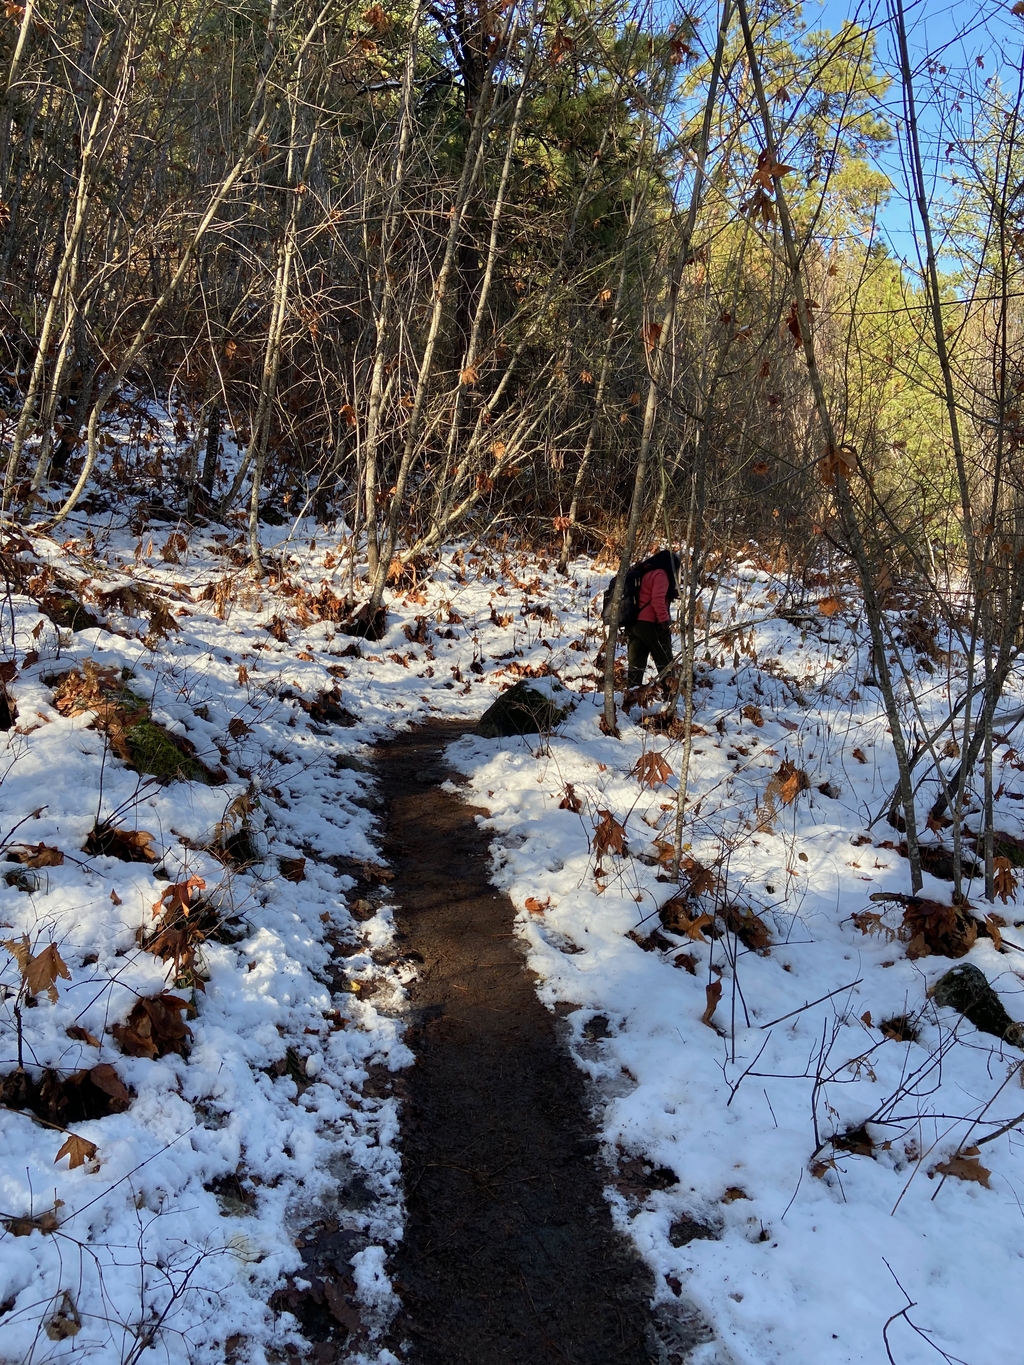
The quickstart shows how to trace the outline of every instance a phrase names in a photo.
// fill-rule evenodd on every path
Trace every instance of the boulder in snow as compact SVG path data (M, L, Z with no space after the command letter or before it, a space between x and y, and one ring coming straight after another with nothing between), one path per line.
M540 733L552 730L571 713L575 703L571 694L557 678L544 677L536 679L521 680L498 697L486 711L477 725L475 734L487 738Z
M1018 1047L1024 1047L1024 1025L1011 1019L983 972L971 963L960 963L941 976L933 990L933 998L937 1004L954 1008L962 1014L980 1030L994 1035Z

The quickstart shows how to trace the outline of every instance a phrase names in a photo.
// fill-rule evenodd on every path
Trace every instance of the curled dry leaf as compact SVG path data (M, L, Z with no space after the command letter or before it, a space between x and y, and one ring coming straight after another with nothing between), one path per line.
M993 864L994 874L994 891L1006 905L1009 900L1014 898L1019 883L1014 867L1009 858L1004 856L994 857Z
M713 924L713 917L707 913L702 913L692 916L685 901L679 898L673 898L660 908L659 915L663 928L669 932L686 937L695 942L707 942L704 936L704 929Z
M760 709L751 703L743 707L741 713L742 717L748 720L757 728L763 727L764 723L764 718Z
M279 869L283 878L292 883L300 883L305 879L306 857L295 857L279 856L278 861Z
M192 906L196 893L205 889L206 883L202 877L192 876L185 881L173 884L167 887L152 908L154 916L163 915L169 919L180 913L187 917Z
M69 1159L69 1169L75 1169L94 1159L98 1150L95 1144L78 1134L69 1134L58 1152L54 1162L55 1165L66 1155Z
M1001 931L1005 924L1000 915L989 914L985 916L985 924L989 934L997 951L1002 952L1003 948Z
M46 1334L51 1340L59 1341L71 1338L77 1335L81 1329L82 1321L74 1301L66 1289L62 1294L59 1305L45 1325Z
M67 1027L65 1031L68 1037L74 1040L82 1042L99 1049L102 1041L82 1026L77 1024L72 1024Z
M701 1018L702 1023L713 1028L713 1016L722 995L723 987L720 979L709 982L706 986L706 1007Z
M582 809L582 803L575 791L573 784L566 782L562 799L559 804L559 809L566 810L577 813Z
M11 849L8 853L8 860L17 862L26 867L35 869L63 865L65 859L63 852L54 847L48 846L41 842L37 845L24 845Z
M173 1052L184 1056L186 1038L191 1038L193 1032L178 1015L188 1009L188 1002L167 993L159 996L139 1000L131 1011L125 1024L115 1023L110 1030L126 1055L139 1057L158 1058Z
M691 856L682 859L681 867L687 877L689 893L694 896L713 893L716 886L716 880L713 872Z
M832 617L840 611L842 607L841 601L834 596L829 596L821 600L817 604L819 613L828 618Z
M542 901L534 897L528 897L525 902L525 908L532 913L543 913L551 904L550 894Z
M144 830L128 830L101 824L95 827L86 840L83 851L92 856L110 856L126 862L155 863L159 857L158 851L153 847L154 835Z
M800 792L810 789L810 781L805 771L797 768L791 760L784 760L769 782L766 791L766 800L778 798L784 805L793 804Z
M620 855L625 854L625 827L616 820L609 810L598 809L599 820L592 843L592 849L597 853L599 862L607 852Z
M869 936L879 934L885 937L886 941L891 942L897 937L897 931L885 924L882 915L877 912L864 910L852 913L851 919L855 926L861 933Z
M856 454L852 447L845 445L836 447L830 445L820 462L820 475L822 483L827 487L835 486L837 477L845 481L852 476L856 468ZM799 333L799 322L796 326ZM880 581L876 586L882 586Z
M794 171L794 167L781 163L769 150L764 150L759 153L753 179L755 184L768 193L773 193L775 188L775 181Z
M28 1236L34 1231L38 1231L45 1235L54 1233L60 1225L57 1211L64 1205L64 1200L56 1200L53 1208L34 1216L4 1218L2 1222L5 1230L15 1237Z

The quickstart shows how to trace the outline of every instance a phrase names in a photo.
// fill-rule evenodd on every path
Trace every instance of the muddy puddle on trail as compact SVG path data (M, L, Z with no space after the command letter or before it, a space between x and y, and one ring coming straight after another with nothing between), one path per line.
M393 1278L403 1306L390 1337L411 1365L648 1365L686 1360L686 1351L673 1350L650 1313L651 1275L614 1227L601 1189L610 1174L600 1163L582 1075L558 1039L555 1020L540 1003L513 928L514 906L488 882L488 847L471 807L438 787L450 774L443 762L443 747L467 727L431 723L377 748L379 790L387 816L383 852L396 873L392 888L404 948L423 959L411 991L408 1042L418 1060L403 1079L402 1150L408 1214L405 1236L393 1263ZM708 1337L679 1322L688 1346Z

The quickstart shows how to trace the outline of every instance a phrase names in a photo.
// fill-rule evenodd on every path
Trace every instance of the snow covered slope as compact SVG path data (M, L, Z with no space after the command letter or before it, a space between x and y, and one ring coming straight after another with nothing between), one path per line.
M881 820L896 774L853 594L834 585L809 594L796 615L786 586L752 561L707 590L682 887L665 881L682 742L625 719L620 741L601 734L593 657L600 633L593 603L608 574L578 560L563 579L543 559L465 544L395 592L384 640L353 643L330 619L350 577L343 542L308 523L267 537L269 579L253 587L240 548L219 532L135 538L95 515L80 518L63 547L43 538L5 553L32 569L14 584L4 622L16 723L4 736L0 820L11 871L0 885L1 986L0 1074L16 1072L19 1007L27 1104L0 1109L0 1360L134 1362L151 1341L169 1361L278 1361L301 1343L305 1238L319 1227L344 1238L348 1271L326 1297L353 1360L394 1360L378 1341L394 1305L385 1256L400 1233L399 1108L384 1078L410 1061L401 1039L404 963L375 846L369 744L426 713L476 720L499 690L521 677L556 673L579 700L552 736L456 742L449 752L493 834L495 881L512 894L543 999L563 1018L578 1063L591 1075L617 1218L655 1270L664 1302L699 1308L711 1339L691 1359L764 1365L953 1359L988 1365L1016 1358L1015 1286L1024 1249L1021 1138L1010 1123L1024 1110L1019 1053L928 998L950 959L908 955L900 907L868 896L910 889L897 834ZM133 706L193 746L191 778L149 785L123 761ZM1024 1020L1013 900L968 952L1015 1019ZM37 610L47 566L69 577L100 625L60 628ZM91 1118L38 1091L47 1069L62 1083L94 1069ZM962 660L930 674L907 646L923 719L941 714L944 687ZM90 840L97 827L152 834L153 862L129 862ZM1019 836L1017 755L1006 747L999 828ZM158 934L196 917L191 960ZM148 1013L137 1006L167 992L189 1006ZM927 877L925 894L948 904L950 883Z

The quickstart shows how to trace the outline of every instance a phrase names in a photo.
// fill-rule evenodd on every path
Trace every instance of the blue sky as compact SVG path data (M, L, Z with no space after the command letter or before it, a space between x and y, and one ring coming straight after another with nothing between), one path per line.
M945 152L952 135L950 129L959 116L951 96L958 89L954 77L961 72L974 83L1001 72L1016 79L1015 61L1020 61L1024 22L1010 13L1010 4L999 0L984 0L974 5L939 3L934 0L904 0L911 60L916 76L916 93L921 138L933 199L940 200L949 193ZM809 28L824 27L835 31L845 18L877 29L879 62L884 69L895 72L899 68L890 25L891 0L806 0L803 19ZM917 257L907 185L896 146L880 162L894 185L893 198L880 217L879 228L894 255L913 265ZM902 94L895 81L888 95L890 124L901 128L903 121ZM935 98L927 67L930 60L948 69L942 80L943 98Z

